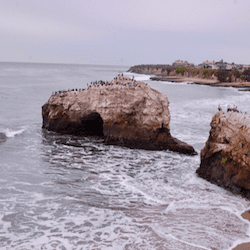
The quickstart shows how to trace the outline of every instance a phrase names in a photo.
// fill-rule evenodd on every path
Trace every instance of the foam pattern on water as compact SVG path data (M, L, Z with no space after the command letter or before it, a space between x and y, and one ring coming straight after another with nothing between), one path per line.
M23 133L27 128L27 126L23 126L21 129L17 130L13 130L8 128L4 130L4 132L6 136L11 138L17 136L15 135L19 135Z
M5 132L9 138L0 144L0 249L9 250L37 249L42 250L100 249L197 250L207 249L226 250L236 244L248 240L250 235L249 223L239 215L250 207L248 201L202 179L195 174L200 162L199 156L187 156L167 151L133 150L121 147L104 145L102 139L58 135L41 129L41 107L53 91L86 86L90 81L110 79L126 69L105 66L41 65L17 65L3 66L11 70L0 74L3 84L1 92L5 100L2 106L1 131L8 128ZM243 111L249 111L249 93L223 88L218 89L202 86L148 81L149 75L125 74L135 75L135 80L144 80L169 97L171 120L170 127L172 135L194 146L198 152L203 148L209 134L211 118L216 111L219 103L225 111L226 106L235 104Z
M39 132L42 139L42 144L27 144L23 153L28 154L35 148L40 147L40 156L42 160L39 170L32 163L38 155L29 158L28 166L25 170L16 165L2 167L13 167L12 182L1 180L1 206L2 216L0 222L0 249L168 249L172 250L183 249L193 250L208 249L227 249L236 239L247 237L246 232L249 225L238 214L250 205L247 201L201 179L196 176L195 172L199 164L199 156L191 157L167 151L162 152L131 149L104 145L102 140L93 138L77 138L69 136L62 136L49 132Z

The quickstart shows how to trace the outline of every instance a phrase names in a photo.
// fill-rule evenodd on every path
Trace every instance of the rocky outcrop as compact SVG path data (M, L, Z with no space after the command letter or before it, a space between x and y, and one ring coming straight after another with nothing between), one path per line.
M43 127L49 130L61 133L80 135L93 135L104 136L106 143L127 146L133 148L140 148L154 150L163 150L167 149L190 155L196 154L192 146L186 144L171 136L169 124L170 123L169 102L166 96L151 88L143 82L139 82L122 76L118 76L112 82L96 82L88 86L88 90L63 91L52 95L46 104L42 106Z
M5 142L7 138L7 137L4 133L0 132L0 143Z
M229 108L227 113L220 111L213 116L211 123L211 128L209 137L204 148L201 152L201 161L200 166L196 171L199 176L209 181L232 191L237 194L241 194L249 199L250 197L250 117L237 111L237 109L231 109Z

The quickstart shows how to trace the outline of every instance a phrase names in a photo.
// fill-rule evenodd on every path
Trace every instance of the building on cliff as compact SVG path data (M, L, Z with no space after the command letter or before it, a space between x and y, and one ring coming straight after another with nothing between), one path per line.
M190 63L187 61L177 60L173 62L172 65L174 67L187 67L194 68L195 67L194 63Z

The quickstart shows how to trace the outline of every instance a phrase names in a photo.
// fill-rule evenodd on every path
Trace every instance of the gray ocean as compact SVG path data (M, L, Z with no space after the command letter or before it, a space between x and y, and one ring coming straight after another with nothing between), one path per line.
M138 250L229 250L238 243L250 240L249 222L241 218L240 214L250 207L250 202L198 177L195 172L200 162L200 155L188 156L168 151L150 151L105 145L102 139L62 135L42 130L42 122L41 107L49 98L53 91L76 88L85 88L90 81L103 80L111 80L120 73L146 82L153 88L167 95L169 99L171 116L170 129L172 135L190 144L200 153L209 135L211 118L217 111L218 103L225 110L227 105L235 105L244 112L250 112L249 92L241 92L231 88L217 88L179 83L149 81L149 76L126 73L129 67L125 66L46 64L16 63L0 63L0 139L0 234L0 249L23 250L30 249L45 250L115 249Z

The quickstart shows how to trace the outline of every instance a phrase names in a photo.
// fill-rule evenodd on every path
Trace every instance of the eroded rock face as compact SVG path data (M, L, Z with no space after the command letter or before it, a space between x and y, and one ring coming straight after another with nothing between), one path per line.
M221 111L212 116L210 135L203 150L201 152L201 162L200 166L196 171L199 176L209 181L232 191L237 194L241 194L250 199L250 116L236 112L231 112L225 113Z
M53 94L48 101L42 108L43 122L43 128L61 133L80 135L95 135L104 136L106 143L127 146L133 148L156 149L168 149L187 154L196 154L192 146L178 140L170 135L169 122L170 124L169 102L166 96L151 88L143 82L138 82L123 76L119 76L110 82L101 82L89 85L87 90L81 91L65 91L61 93Z

